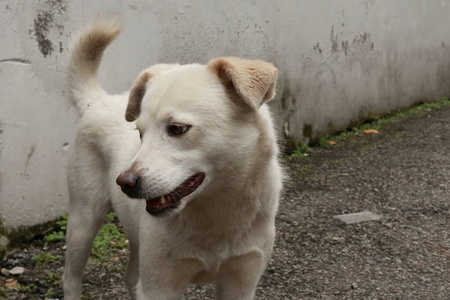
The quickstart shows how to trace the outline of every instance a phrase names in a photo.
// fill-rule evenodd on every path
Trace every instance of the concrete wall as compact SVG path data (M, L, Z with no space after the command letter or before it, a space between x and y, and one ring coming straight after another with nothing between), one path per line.
M0 216L3 226L9 228L32 225L53 219L65 211L67 206L66 170L67 150L71 145L76 131L77 117L66 96L64 74L68 37L82 25L98 15L113 13L122 16L126 27L123 33L106 52L100 71L100 79L107 91L115 93L127 90L140 70L158 62L206 62L213 57L231 55L272 61L279 69L278 101L273 103L280 128L295 143L306 142L325 133L345 128L359 119L384 113L416 102L450 95L450 0L411 0L407 1L367 0L202 1L114 0L93 1L71 0L48 0L32 1L0 0L0 132Z

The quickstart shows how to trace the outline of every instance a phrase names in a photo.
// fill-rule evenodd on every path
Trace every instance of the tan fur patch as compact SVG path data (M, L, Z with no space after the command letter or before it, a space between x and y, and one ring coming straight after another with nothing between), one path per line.
M125 117L127 121L131 122L137 119L140 114L141 110L141 103L144 96L146 92L146 85L148 81L152 76L149 72L145 72L140 74L136 80L134 85L130 92L129 96L129 100L127 108Z
M238 98L242 99L244 103L253 109L256 110L264 103L274 97L276 80L278 71L273 65L273 64L258 60L247 60L234 57L225 57L212 60L208 63L208 67L218 76L228 91L230 91L235 94Z

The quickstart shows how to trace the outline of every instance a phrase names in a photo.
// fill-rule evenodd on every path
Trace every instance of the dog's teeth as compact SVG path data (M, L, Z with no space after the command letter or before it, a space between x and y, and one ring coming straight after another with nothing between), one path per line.
M163 198L162 196L160 201L162 205L164 205L166 201L164 197Z

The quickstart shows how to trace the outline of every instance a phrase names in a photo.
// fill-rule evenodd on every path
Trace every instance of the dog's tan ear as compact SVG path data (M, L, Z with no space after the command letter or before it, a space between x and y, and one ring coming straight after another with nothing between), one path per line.
M247 60L234 57L224 57L212 60L208 63L208 67L218 76L228 91L233 95L240 99L248 106L254 110L256 110L264 103L272 99L275 95L275 87L278 70L272 64L258 60Z
M141 111L141 104L143 99L146 92L148 80L152 77L152 74L146 70L141 73L137 78L134 83L129 95L129 99L125 117L127 121L131 122L136 120L139 116Z
M136 120L139 116L141 111L141 104L147 90L147 84L149 80L153 77L158 75L173 68L179 66L179 64L157 64L141 72L135 81L129 95L129 100L127 108L125 117L127 121L131 122Z

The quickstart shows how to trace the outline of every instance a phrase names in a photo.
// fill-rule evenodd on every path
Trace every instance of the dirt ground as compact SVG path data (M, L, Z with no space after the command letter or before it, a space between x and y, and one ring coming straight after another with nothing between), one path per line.
M296 160L285 159L286 170L290 178L285 185L277 221L277 240L273 256L258 287L256 299L286 300L293 299L419 299L447 300L450 296L450 106L438 111L430 111L418 116L383 126L379 134L350 138L330 148L313 148L313 153L307 157ZM63 299L60 281L63 263L62 257L37 267L31 257L42 252L42 240L12 255L2 264L3 274L0 278L11 287L3 297L14 299ZM112 260L99 264L91 264L87 269L83 284L85 299L129 299L122 278L127 255L126 251L120 251ZM367 211L383 216L380 220L346 224L332 216ZM213 299L214 290L212 286L200 287L191 286L182 299ZM44 252L64 256L64 241L47 246ZM25 271L19 275L8 275L7 271L17 266L25 267Z

